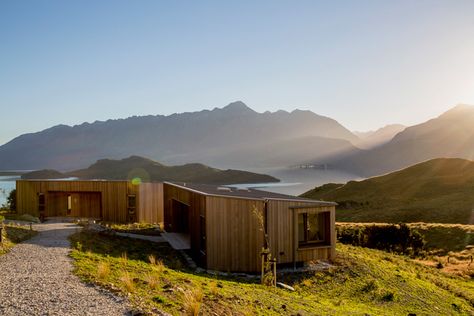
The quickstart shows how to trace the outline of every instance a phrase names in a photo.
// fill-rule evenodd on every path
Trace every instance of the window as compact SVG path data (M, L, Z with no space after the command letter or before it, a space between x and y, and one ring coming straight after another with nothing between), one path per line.
M136 206L136 195L128 195L128 207L131 208L135 208Z
M134 220L134 216L136 212L136 195L128 195L127 198L127 205L129 216L129 220L132 221Z
M45 210L45 197L44 193L38 193L38 208L39 212L44 212Z
M328 242L326 231L326 227L328 226L329 213L325 212L321 213L298 213L298 239L299 245L324 244Z
M206 252L206 226L205 217L202 215L200 215L200 249L203 254L207 253Z
M67 195L67 215L70 215L71 214L72 206L72 199L71 195Z

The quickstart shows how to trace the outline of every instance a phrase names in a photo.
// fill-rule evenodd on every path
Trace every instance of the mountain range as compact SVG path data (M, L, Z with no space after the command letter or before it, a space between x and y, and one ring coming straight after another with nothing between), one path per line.
M346 171L362 177L374 176L394 171L434 158L474 158L474 106L459 105L431 120L414 126L390 125L374 132L354 134L335 120L309 111L295 110L291 112L282 111L258 113L238 100L222 108L170 115L136 116L124 119L101 121L73 126L60 125L35 133L21 135L0 147L0 170L22 170L55 169L63 172L84 168L101 159L120 159L134 155L147 157L168 165L200 163L223 169L243 169L285 167L303 164L325 165L329 168Z
M217 184L252 183L271 182L278 182L279 180L271 176L244 171L236 170L221 170L196 163L177 166L167 166L147 158L136 156L132 156L121 160L103 159L96 162L87 168L64 173L56 170L39 170L23 174L21 179L57 179L74 177L83 180L97 179L116 180L131 180L137 178L144 182L165 181Z
M350 143L357 141L357 137L335 120L307 111L295 110L291 113L284 111L257 113L239 101L222 108L181 114L134 117L116 120L100 121L73 126L60 125L35 133L21 135L0 147L0 169L45 169L71 170L85 167L97 160L107 158L116 159L135 155L148 157L169 164L177 164L198 162L224 168L281 165L291 164L296 161L312 159L356 148Z

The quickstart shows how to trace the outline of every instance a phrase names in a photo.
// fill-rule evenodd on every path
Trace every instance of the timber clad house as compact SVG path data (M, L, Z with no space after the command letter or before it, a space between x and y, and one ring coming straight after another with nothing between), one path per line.
M187 242L190 255L200 267L211 270L239 272L258 272L261 268L260 253L265 242L264 231L266 231L272 256L279 265L293 265L320 259L333 259L335 254L335 203L318 201L286 195L250 189L239 189L220 186L183 183L147 183L133 184L128 181L104 181L100 180L80 181L17 180L17 213L49 217L59 216L96 218L108 222L130 223L135 222L163 223L164 230L168 233L183 237ZM263 218L264 232L255 213L257 211Z

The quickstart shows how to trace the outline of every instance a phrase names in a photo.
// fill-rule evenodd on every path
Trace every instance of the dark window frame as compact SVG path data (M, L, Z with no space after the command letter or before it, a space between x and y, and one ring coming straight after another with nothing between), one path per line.
M330 226L329 219L329 212L316 212L318 213L310 212L301 212L297 214L298 222L296 226L298 230L300 229L299 224L299 216L303 216L303 240L299 240L299 231L298 234L298 247L305 248L319 246L325 246L330 245L330 241L327 235L327 228L329 224ZM322 224L319 223L317 224L322 226L322 239L314 240L309 239L309 230L308 226L309 222L308 219L310 214L320 216L323 221ZM320 220L318 217L318 222Z

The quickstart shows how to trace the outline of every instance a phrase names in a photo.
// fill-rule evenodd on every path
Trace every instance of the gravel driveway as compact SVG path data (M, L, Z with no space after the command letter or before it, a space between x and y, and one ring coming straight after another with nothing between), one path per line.
M0 315L127 315L130 308L126 300L94 286L85 284L72 274L72 268L71 260L68 256L69 250L68 236L76 231L79 227L71 223L53 222L47 222L43 224L34 225L34 229L38 230L39 234L33 238L15 246L10 252L0 257Z

